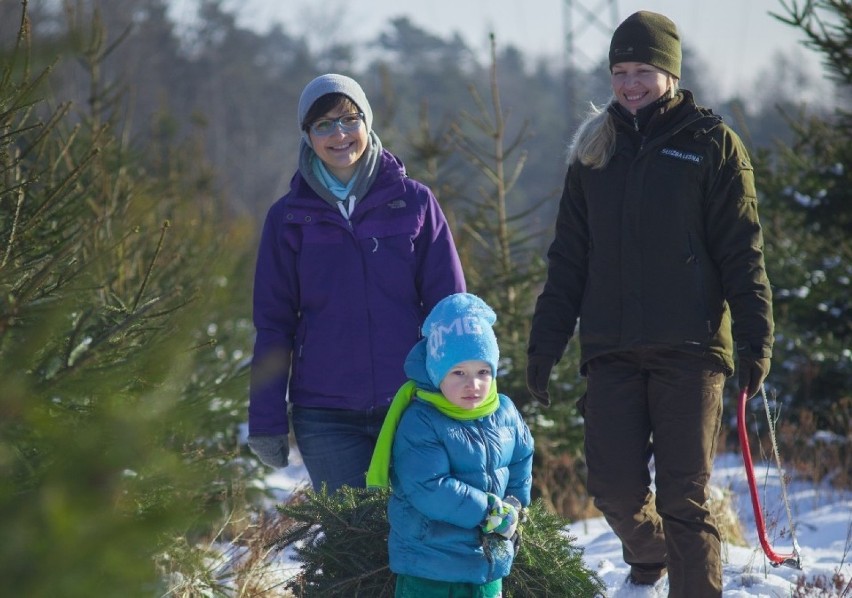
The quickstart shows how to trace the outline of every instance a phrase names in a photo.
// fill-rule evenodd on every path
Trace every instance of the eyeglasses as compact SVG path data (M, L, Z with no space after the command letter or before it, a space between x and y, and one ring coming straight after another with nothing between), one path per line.
M357 113L352 113L341 116L335 119L323 119L313 122L309 127L312 134L319 136L327 136L333 133L338 126L344 133L356 131L360 127L361 123L365 116L364 113L359 112Z

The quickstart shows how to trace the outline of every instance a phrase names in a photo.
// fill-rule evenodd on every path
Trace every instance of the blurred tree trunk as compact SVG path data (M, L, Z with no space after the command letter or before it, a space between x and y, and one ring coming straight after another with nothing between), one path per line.
M475 86L469 86L478 113L461 112L461 122L451 124L451 136L456 148L477 172L477 196L460 199L460 226L454 230L470 292L480 295L499 315L495 327L501 353L498 389L512 399L524 413L536 441L536 458L534 470L534 492L555 514L575 518L589 515L589 503L583 478L582 423L575 411L574 401L582 390L577 373L577 356L573 346L554 371L554 403L548 410L531 400L525 381L526 351L533 310L546 273L546 265L540 256L541 236L551 232L528 229L531 216L544 205L545 198L536 201L522 196L516 184L526 164L527 123L523 123L515 135L508 136L508 119L502 108L495 45L492 37L492 59L487 100L481 96Z

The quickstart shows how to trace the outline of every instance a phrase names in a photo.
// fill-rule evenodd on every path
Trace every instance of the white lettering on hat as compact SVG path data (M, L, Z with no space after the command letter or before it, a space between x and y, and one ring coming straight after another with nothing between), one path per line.
M430 356L435 359L440 359L443 353L440 351L443 346L445 341L444 336L452 334L456 336L461 336L471 334L482 334L483 330L479 318L472 316L466 316L457 318L446 325L442 324L433 326L429 336L428 345Z

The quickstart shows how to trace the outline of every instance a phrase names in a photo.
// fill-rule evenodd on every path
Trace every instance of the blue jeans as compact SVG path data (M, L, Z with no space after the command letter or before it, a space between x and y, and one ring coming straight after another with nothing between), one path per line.
M292 405L291 420L297 445L312 483L314 491L319 492L324 484L330 494L344 485L361 488L366 487L366 473L369 466L379 433L387 412L387 408L359 411L322 408L310 408Z

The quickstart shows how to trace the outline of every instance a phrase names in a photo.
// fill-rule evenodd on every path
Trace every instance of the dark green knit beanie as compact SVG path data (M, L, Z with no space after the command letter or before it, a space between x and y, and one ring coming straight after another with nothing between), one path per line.
M676 25L664 15L647 11L640 11L631 15L618 26L613 35L610 46L609 55L610 70L614 64L622 62L639 62L651 65L666 71L679 79L681 75L681 60L682 56L680 40Z

